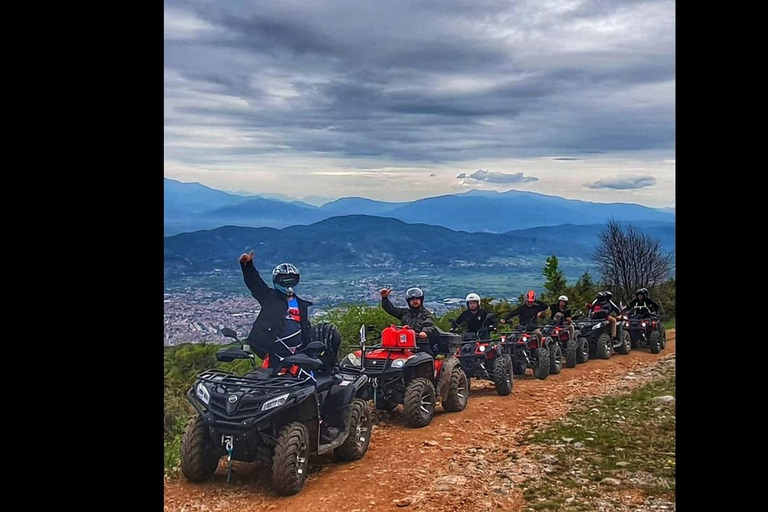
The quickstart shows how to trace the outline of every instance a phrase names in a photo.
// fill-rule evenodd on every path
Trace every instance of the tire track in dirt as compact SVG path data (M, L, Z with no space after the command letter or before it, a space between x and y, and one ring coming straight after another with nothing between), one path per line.
M443 413L439 407L430 426L419 429L405 427L401 411L378 414L379 423L374 426L370 448L363 459L350 463L334 463L331 456L315 457L305 488L296 496L280 497L273 493L270 482L271 468L260 464L234 463L232 483L226 484L226 467L223 460L212 480L201 484L191 484L182 478L165 480L164 510L168 512L223 511L313 510L318 512L416 510L456 511L461 510L519 510L522 505L521 492L514 488L507 475L497 473L493 466L518 453L523 434L532 428L563 416L570 408L574 400L589 396L600 396L632 388L642 383L642 378L633 374L675 355L675 329L669 329L667 347L658 355L650 354L649 349L633 350L627 355L613 354L609 360L593 360L540 381L533 378L529 369L524 376L516 376L512 394L506 397L497 396L491 381L472 380L471 394L467 409L459 413Z

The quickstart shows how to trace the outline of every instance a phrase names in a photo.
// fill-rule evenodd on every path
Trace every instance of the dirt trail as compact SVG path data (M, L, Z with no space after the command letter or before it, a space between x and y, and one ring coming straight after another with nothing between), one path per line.
M374 426L370 449L362 460L351 463L335 463L330 456L315 458L305 488L296 496L278 497L271 491L269 467L261 465L233 463L233 484L226 484L226 466L222 462L212 481L201 484L190 484L182 478L165 481L164 509L169 512L218 511L312 510L318 512L416 510L456 511L461 510L520 510L522 503L521 493L508 476L492 467L499 462L506 462L519 451L523 433L531 428L562 416L569 410L574 399L589 396L600 396L639 385L642 371L675 354L675 330L669 329L667 347L658 355L651 354L647 349L631 351L629 355L613 354L609 360L591 360L572 369L564 368L559 375L550 375L544 382L534 379L529 369L524 376L516 376L512 394L506 397L497 396L491 382L472 380L471 395L466 411L458 413L444 413L439 407L430 425L420 429L406 428L400 411L375 416L380 422Z

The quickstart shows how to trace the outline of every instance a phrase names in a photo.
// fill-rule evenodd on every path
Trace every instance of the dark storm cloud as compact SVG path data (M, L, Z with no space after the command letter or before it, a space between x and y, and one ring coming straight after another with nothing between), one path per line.
M642 177L619 177L602 179L587 185L587 188L596 189L610 189L621 190L638 189L652 186L656 184L656 179L651 176L644 176Z
M325 154L341 157L369 156L406 161L450 162L478 158L500 158L674 148L674 1L589 1L550 10L534 1L525 5L494 1L352 3L339 1L189 2L167 0L165 53L166 157L191 164L270 153ZM206 149L207 135L196 130L230 128L232 136Z
M492 183L517 183L538 181L538 178L531 176L524 176L524 172L512 173L495 172L479 169L468 176L468 178L480 181L484 181Z

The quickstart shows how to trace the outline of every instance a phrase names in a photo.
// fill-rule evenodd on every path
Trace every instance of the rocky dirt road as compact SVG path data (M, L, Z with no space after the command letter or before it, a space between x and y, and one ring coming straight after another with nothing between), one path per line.
M655 356L647 350L633 350L627 355L613 354L609 360L593 360L540 381L533 378L529 369L524 376L516 376L512 394L506 397L497 396L491 382L472 380L471 397L466 410L459 413L444 413L439 407L430 425L420 429L406 428L400 411L376 416L371 445L365 457L353 463L335 463L330 456L315 458L306 487L296 496L280 497L271 492L269 467L235 462L232 484L226 484L226 468L223 461L211 482L191 485L182 478L165 481L164 508L167 512L224 511L312 510L318 512L416 510L450 511L523 510L523 497L517 483L527 477L535 477L536 465L516 460L522 453L523 436L532 428L563 416L576 398L610 394L632 388L651 379L659 361L675 357L675 330L669 329L667 348Z

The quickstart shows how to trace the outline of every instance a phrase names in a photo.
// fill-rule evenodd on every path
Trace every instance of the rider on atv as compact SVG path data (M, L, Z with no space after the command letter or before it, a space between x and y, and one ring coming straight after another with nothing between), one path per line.
M624 309L622 313L635 309L637 312L642 314L644 319L650 317L651 313L658 313L660 306L648 296L648 292L647 288L640 288L635 293L635 297Z
M608 291L600 291L591 304L588 304L587 307L590 311L589 316L593 319L607 319L611 326L611 336L615 341L617 332L617 321L615 317L611 316L612 312L620 313L621 311L615 303L611 300L612 296L612 292Z
M461 324L466 323L466 332L477 332L481 339L485 339L489 335L487 331L489 327L483 327L489 312L480 306L481 298L477 293L469 293L466 297L465 301L468 309L464 311L455 319L451 320L452 332Z
M300 278L299 270L291 263L283 263L275 267L272 273L273 288L268 287L253 264L253 251L248 254L243 253L239 259L245 283L252 295L261 304L261 311L254 322L251 331L244 342L250 346L254 353L263 359L269 354L269 368L278 367L281 360L296 353L307 346L311 340L311 326L309 320L308 308L313 303L296 296L293 289L298 285Z
M571 310L568 307L568 297L564 295L558 296L558 302L550 305L551 318L555 321L554 325L565 325L571 339L574 339L575 330L571 316L572 316ZM561 315L558 318L557 315Z
M440 335L436 328L436 321L434 315L423 306L424 294L420 288L413 287L406 290L406 301L409 307L403 308L394 306L388 297L392 289L385 288L380 290L382 308L389 314L399 319L402 325L409 325L417 334L417 341L418 351L425 352L434 357L440 350Z
M519 316L520 325L528 329L531 324L535 324L537 317L543 317L549 308L547 304L540 300L536 299L535 291L529 290L525 296L525 303L512 310L503 316L500 321L503 325L511 318L515 316ZM541 329L536 328L531 331L538 336L540 343L543 339Z

